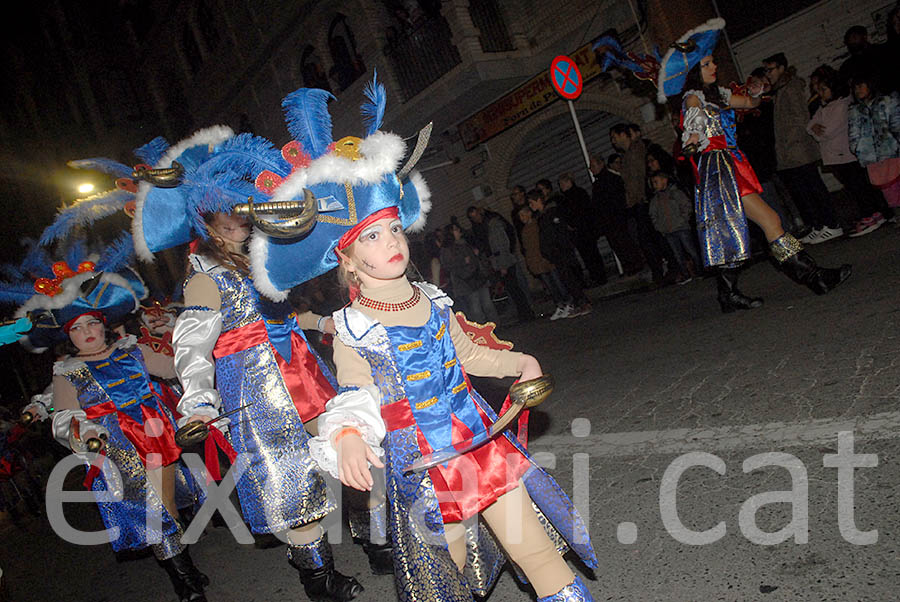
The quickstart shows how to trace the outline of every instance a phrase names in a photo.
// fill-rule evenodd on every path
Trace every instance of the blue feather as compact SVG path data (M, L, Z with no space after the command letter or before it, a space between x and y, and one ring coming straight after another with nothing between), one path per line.
M16 342L21 336L23 334L31 329L32 325L28 317L23 317L11 323L0 325L0 345L4 345Z
M97 262L96 267L98 272L118 272L129 264L134 254L133 240L131 233L125 233L107 247Z
M68 161L67 166L77 169L83 169L99 171L105 173L118 177L130 177L132 172L132 168L119 162L109 159L100 157Z
M333 142L332 135L332 121L327 105L329 100L335 98L331 93L320 89L302 88L286 96L282 102L288 129L294 139L301 143L305 151L309 153L313 160L325 154L329 145Z
M86 258L87 254L85 240L76 240L65 250L65 260L68 266L73 269L76 269L77 265Z
M84 226L92 224L98 220L116 213L124 208L127 202L134 199L134 195L126 190L112 189L75 202L72 206L61 209L53 223L44 230L40 239L40 244L46 246L57 240L62 239L79 226Z
M147 164L154 167L169 147L169 145L165 138L161 137L157 137L141 147L134 149L133 153Z
M26 276L17 265L9 263L0 265L0 274L7 280L11 281L24 280Z
M377 82L377 72L373 72L373 80L365 87L364 94L369 102L361 104L361 112L364 117L364 123L367 129L366 137L372 134L381 127L383 119L386 103L386 91L384 85Z
M53 277L52 266L52 262L45 249L38 244L35 240L28 238L23 238L20 243L27 249L26 254L21 263L21 270L27 274L37 277Z
M37 293L33 287L33 283L20 282L18 283L12 283L0 282L0 304L21 305L26 302Z

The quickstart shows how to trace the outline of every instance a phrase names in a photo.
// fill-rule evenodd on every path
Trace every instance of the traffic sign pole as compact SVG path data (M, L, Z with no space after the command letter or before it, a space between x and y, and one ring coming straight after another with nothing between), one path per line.
M573 101L567 101L570 113L572 117L577 136L583 155L590 180L593 183L595 179L594 175L590 169L590 158L579 122L575 110Z

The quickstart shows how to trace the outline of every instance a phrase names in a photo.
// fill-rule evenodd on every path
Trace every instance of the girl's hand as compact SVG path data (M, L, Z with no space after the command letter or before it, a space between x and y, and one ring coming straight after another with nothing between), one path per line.
M810 128L815 135L820 137L824 136L826 129L824 125L819 123L813 124Z
M345 485L361 491L371 491L374 483L368 464L370 463L379 468L384 468L383 464L378 457L359 435L354 433L342 435L335 445L338 456L339 474L341 482Z
M333 318L328 317L322 322L323 333L332 335L336 335L336 331Z
M201 422L206 423L212 420L213 418L207 415L203 414L193 414L187 421L187 423L197 422Z
M543 375L543 372L539 363L536 358L530 355L524 354L518 359L517 368L520 372L520 381L525 381L537 378Z

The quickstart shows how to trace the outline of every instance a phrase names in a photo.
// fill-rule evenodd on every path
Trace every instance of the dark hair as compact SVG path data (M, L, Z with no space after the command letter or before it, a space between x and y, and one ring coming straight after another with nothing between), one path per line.
M862 25L855 25L847 29L844 35L843 41L845 45L847 45L851 36L858 35L868 37L868 32L866 27ZM890 29L890 24L888 21L888 26Z
M79 350L67 335L65 340L61 342L55 350L58 356L65 355L72 357L76 356L79 352ZM104 322L104 330L105 344L107 347L111 345L120 338L119 335L110 328Z
M751 77L760 78L760 79L765 78L766 72L764 67L757 67L757 68L753 70L750 74Z
M632 123L630 123L626 125L627 131L630 135L634 133L642 134L641 133L641 128L638 124Z
M521 191L523 195L527 192L524 186L520 184L516 184L518 185L513 186L513 191Z
M648 179L652 179L656 177L663 177L667 179L667 180L671 178L670 174L662 170L657 170L648 175Z
M544 178L539 180L538 180L535 185L536 187L540 187L545 188L551 191L553 190L553 188L552 184L549 179Z
M611 153L608 157L606 161L607 164L611 164L616 161L620 159L621 159L621 154L617 153Z
M850 81L850 86L855 86L859 84L866 84L870 91L870 97L878 96L880 92L879 79L869 68L863 68L857 70L851 74Z
M526 195L527 200L543 200L543 195L540 191L535 188L527 192Z
M707 84L703 81L700 62L690 69L686 77L684 86L681 98L683 103L685 93L693 90L697 90L702 92L706 101L722 107L725 107L725 102L721 95L717 81Z
M786 57L783 52L779 52L769 57L764 59L763 59L762 63L773 63L780 67L786 68L788 65L788 61Z
M893 26L893 21L896 16L900 10L900 5L899 5L888 13L886 20L887 24L887 40L889 44L897 41L900 37L900 32L896 31Z
M610 134L617 134L615 135L627 134L629 131L629 124L624 123L620 123L615 125L610 128Z
M478 210L478 207L477 207L473 205L471 206L469 206L466 211L466 215L469 216L474 212Z
M827 87L831 90L833 98L840 98L848 95L849 91L846 82L839 75L838 71L828 65L823 64L816 68L811 74L810 79L817 78L823 86Z

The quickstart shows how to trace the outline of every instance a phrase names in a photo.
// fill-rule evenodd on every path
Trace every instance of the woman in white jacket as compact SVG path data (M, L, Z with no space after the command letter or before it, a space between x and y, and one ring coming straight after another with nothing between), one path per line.
M884 198L871 184L865 171L851 151L849 142L848 119L849 94L835 69L823 64L815 70L811 77L816 92L823 103L808 124L807 131L818 142L824 165L842 185L848 194L857 204L862 217L855 225L849 237L857 237L867 234L878 228L888 219L893 217L893 211L887 204Z

